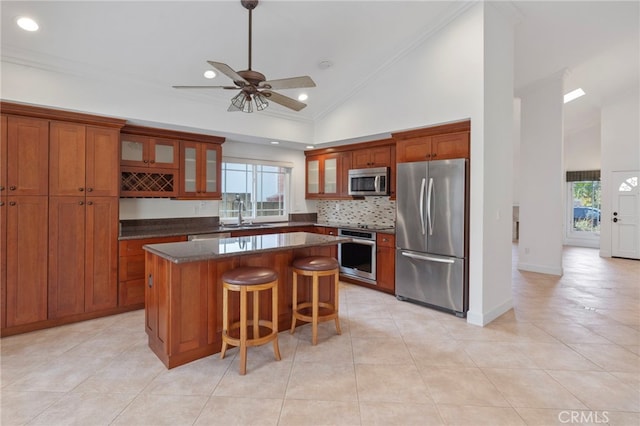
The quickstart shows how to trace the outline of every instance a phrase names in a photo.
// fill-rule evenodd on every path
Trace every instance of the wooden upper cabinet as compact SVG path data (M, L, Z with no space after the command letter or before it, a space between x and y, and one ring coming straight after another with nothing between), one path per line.
M50 157L49 172L50 195L57 196L118 196L118 130L111 128L103 128L79 124L53 121L50 127Z
M459 158L469 158L470 154L469 137L469 132L460 132L448 134L438 135L431 137L431 160L437 160Z
M6 187L10 196L29 195L48 195L48 189L49 127L49 121L44 119L15 116L7 116L7 152L6 169L7 176Z
M86 152L86 178L87 196L112 196L117 197L119 194L119 165L118 148L119 132L117 129L88 126L86 130L86 139L87 143Z
M147 136L121 133L121 166L142 167L155 168L178 169L180 164L179 159L179 141L165 138Z
M470 121L454 123L392 134L396 141L396 154L398 163L436 160L458 158L470 158Z
M79 124L53 121L50 127L49 177L49 185L50 195L57 196L83 196L86 189L85 177L86 173L86 126Z
M347 190L346 185L347 175L351 157L345 153L333 153L329 154L306 156L306 198L337 198L346 197Z
M179 194L179 198L196 198L217 199L221 199L221 145L195 142L186 142L184 141L180 143L182 164L181 167L181 180Z
M362 168L387 167L391 166L391 146L380 146L382 147L365 148L352 151L352 167L357 169Z

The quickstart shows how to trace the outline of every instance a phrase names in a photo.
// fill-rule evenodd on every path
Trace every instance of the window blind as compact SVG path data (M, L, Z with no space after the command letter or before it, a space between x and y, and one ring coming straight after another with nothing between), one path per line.
M600 181L600 177L601 173L600 170L590 170L586 171L566 171L566 182L589 181Z

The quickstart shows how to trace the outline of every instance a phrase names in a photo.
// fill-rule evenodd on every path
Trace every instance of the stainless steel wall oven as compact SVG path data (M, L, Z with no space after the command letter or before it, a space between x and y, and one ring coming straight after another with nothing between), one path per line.
M340 264L340 272L344 275L349 276L366 281L372 284L376 284L376 233L370 231L346 229L338 229L338 236L352 237L352 242L346 243L342 243L338 245L338 260Z

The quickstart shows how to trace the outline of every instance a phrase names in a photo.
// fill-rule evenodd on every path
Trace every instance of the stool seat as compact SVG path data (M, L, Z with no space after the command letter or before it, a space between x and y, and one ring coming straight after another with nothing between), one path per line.
M247 347L258 346L273 341L273 347L276 360L281 360L278 343L278 275L276 271L270 268L264 267L242 266L222 273L223 304L223 318L221 358L224 358L228 345L237 346L240 350L240 375L246 374ZM260 303L259 296L260 292L271 290L271 316L269 320L260 317ZM231 323L229 316L229 291L239 292L239 320ZM249 317L249 307L247 301L249 293L252 297L251 319ZM239 337L234 337L230 331L239 331ZM261 328L268 331L267 335L261 333ZM248 336L248 329L252 330L252 337Z
M292 318L291 333L295 332L296 320L310 322L312 326L312 345L316 345L318 336L318 323L331 320L335 321L337 334L341 334L339 318L339 263L335 258L323 256L310 256L296 259L292 262L293 276L293 285ZM311 277L311 300L301 301L298 300L298 276L305 277ZM333 281L333 295L329 301L320 301L319 292L320 278L329 277L328 279Z
M309 271L326 271L335 269L339 267L338 261L334 258L322 256L311 256L307 257L295 259L293 263L293 267L299 269Z
M267 283L277 280L278 276L276 271L272 269L264 267L257 267L246 266L242 267L239 267L223 273L222 280L227 283L237 285L255 285Z

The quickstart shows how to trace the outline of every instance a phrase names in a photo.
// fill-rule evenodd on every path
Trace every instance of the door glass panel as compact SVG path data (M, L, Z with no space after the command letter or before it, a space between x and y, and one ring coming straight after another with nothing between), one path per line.
M184 187L186 192L196 192L196 148L185 148L184 153Z
M307 183L308 185L307 192L315 194L319 193L319 160L312 160L307 163Z
M216 182L217 174L217 166L216 168L217 160L217 151L213 149L206 149L206 192L217 192L217 180Z
M589 233L599 233L601 217L600 213L601 201L601 188L600 181L577 181L570 183L572 194L572 209L571 213L572 219L572 232Z
M125 140L123 139L121 143L121 159L129 161L136 161L143 162L143 142L138 142Z
M325 166L324 185L325 193L337 193L337 159L334 158L325 160Z
M175 154L173 144L169 145L161 144L156 143L155 148L155 163L168 163L170 164L174 163L174 156Z

